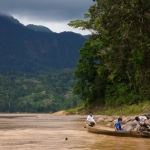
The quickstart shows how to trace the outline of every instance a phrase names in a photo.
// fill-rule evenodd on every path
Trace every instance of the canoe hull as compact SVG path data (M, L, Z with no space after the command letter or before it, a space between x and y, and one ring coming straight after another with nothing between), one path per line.
M116 136L131 137L150 137L150 132L145 132L147 131L143 132L131 131L117 131L109 130L109 128L107 129L103 129L95 127L91 127L87 125L86 127L88 132L99 134L103 134L107 135Z

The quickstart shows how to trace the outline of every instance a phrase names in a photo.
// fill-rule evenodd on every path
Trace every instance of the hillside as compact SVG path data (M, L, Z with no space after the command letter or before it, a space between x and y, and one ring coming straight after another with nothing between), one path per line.
M46 32L51 33L52 32L49 28L42 26L35 25L31 24L27 25L26 27L32 30L42 32Z
M5 16L1 15L0 18L0 65L0 72L6 71L7 70L11 70L25 72L36 72L40 70L60 69L67 68L74 68L76 67L76 63L79 57L79 53L78 52L81 48L86 40L87 40L85 37L75 33L71 32L64 32L57 34L59 33L40 31L40 32L32 30L27 27L23 25L18 21L12 17Z

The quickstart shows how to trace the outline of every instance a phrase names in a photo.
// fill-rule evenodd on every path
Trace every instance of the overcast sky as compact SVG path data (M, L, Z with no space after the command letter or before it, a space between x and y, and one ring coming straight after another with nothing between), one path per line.
M87 13L89 8L94 4L92 0L0 0L0 13L4 14L8 14L14 16L14 18L18 19L21 23L25 25L29 24L42 25L47 27L54 32L58 32L57 33L65 31L70 31L78 33L85 35L85 34L89 34L90 32L86 30L86 31L81 30L72 28L67 25L70 21L80 19L84 20L84 14Z

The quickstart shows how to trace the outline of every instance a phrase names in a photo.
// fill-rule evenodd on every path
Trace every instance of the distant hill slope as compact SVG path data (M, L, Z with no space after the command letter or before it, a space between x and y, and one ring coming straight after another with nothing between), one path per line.
M28 28L21 24L15 19L15 23L13 19L14 18L9 19L5 16L0 15L0 68L0 72L7 70L12 70L26 72L35 72L41 70L59 69L68 68L72 68L76 67L76 63L79 57L79 53L78 52L81 48L86 40L85 37L82 36L78 34L71 32L56 33L52 32L48 33L49 32L36 32Z
M4 14L0 14L0 17L3 18L4 18L9 21L15 24L21 24L19 21L12 16L9 16Z
M28 28L32 30L42 32L46 32L51 33L52 31L48 28L43 26L30 24L26 26Z

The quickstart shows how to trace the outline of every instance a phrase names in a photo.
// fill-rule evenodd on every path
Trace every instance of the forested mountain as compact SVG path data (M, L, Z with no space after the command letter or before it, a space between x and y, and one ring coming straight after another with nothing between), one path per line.
M42 26L30 24L26 26L26 27L35 31L44 32L46 32L51 33L52 32L49 28Z
M31 25L25 26L11 16L0 15L0 112L54 112L62 109L66 109L76 107L80 102L79 97L73 94L73 88L76 82L74 75L74 69L76 66L77 61L79 57L79 53L78 52L83 45L87 39L82 35L71 32L63 32L58 34L53 32L47 28L42 26Z
M26 72L35 72L41 70L57 69L70 68L74 68L76 67L76 63L79 57L78 51L82 47L84 43L87 39L80 35L72 32L64 32L57 34L59 33L41 31L39 32L29 28L23 25L17 20L12 17L1 15L0 16L0 72L7 70L12 70Z

